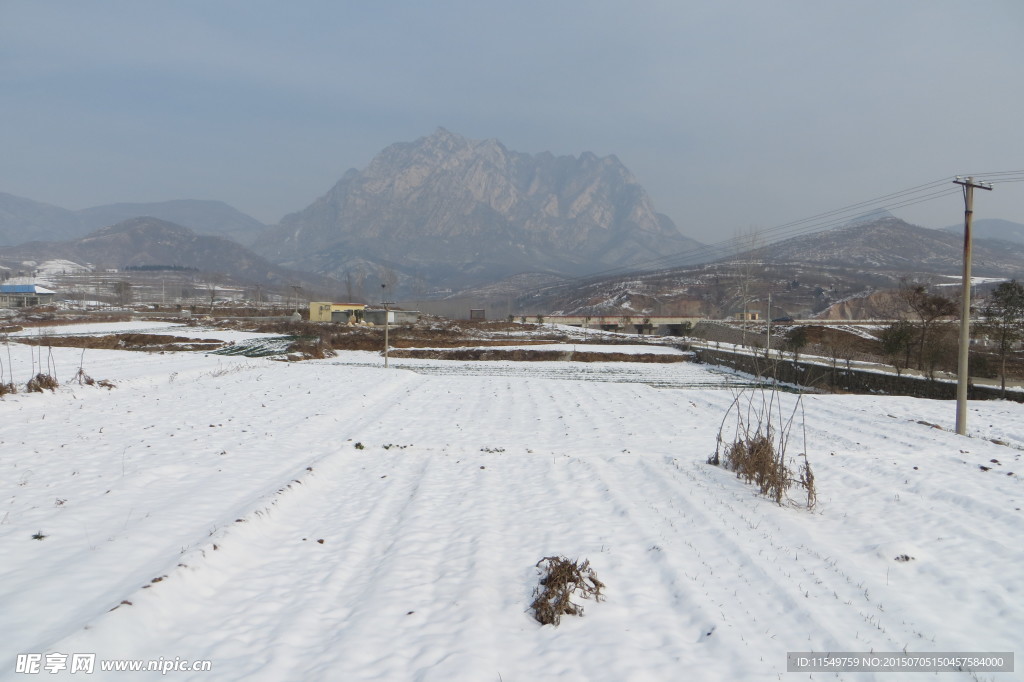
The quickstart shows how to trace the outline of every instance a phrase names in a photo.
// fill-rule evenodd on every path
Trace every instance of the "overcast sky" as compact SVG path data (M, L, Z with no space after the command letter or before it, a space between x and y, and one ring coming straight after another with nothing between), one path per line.
M707 242L777 225L959 174L1024 169L1024 3L1019 0L859 0L850 3L813 0L542 0L455 0L356 2L341 0L0 0L0 191L74 209L105 203L193 198L222 200L269 224L304 207L328 190L349 167L362 168L386 145L430 135L439 125L472 139L496 138L512 150L533 153L617 155L647 189L657 210L670 216L685 234ZM977 195L976 216L1024 221L1024 183L1010 183ZM954 194L895 212L901 217L932 228L962 222L963 198Z

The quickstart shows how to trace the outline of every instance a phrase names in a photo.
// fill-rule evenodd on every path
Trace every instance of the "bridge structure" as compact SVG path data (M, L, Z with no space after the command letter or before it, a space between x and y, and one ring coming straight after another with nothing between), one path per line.
M700 324L697 335L730 343L741 343L731 338L726 338L727 334L742 335L744 327L751 340L764 335L769 324L767 320L747 321L736 319L725 319L721 320L689 316L655 316L614 314L612 315L569 316L549 315L517 315L512 317L524 322L535 322L539 320L545 323L566 325L583 328L641 335L692 336L695 328ZM892 320L840 320L818 319L788 319L770 322L774 334L776 326L784 329L795 326L843 327L849 329L860 327L873 327L889 324Z
M560 316L542 316L543 322L590 329L647 335L684 336L695 325L703 319L699 317L626 315ZM533 321L529 317L526 321Z

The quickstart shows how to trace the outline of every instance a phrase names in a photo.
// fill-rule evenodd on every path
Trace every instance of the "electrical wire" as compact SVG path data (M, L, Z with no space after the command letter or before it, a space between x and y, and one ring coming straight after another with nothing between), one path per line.
M962 188L951 187L952 181L948 177L905 189L757 231L757 240L769 239L774 243L852 223L861 217L927 202L960 193ZM561 282L528 288L520 294L526 296L594 283L618 275L624 276L630 274L645 278L662 274L668 269L735 256L751 249L750 240L739 237L676 252L638 263L610 268L583 276L564 278ZM993 183L1024 182L1024 170L968 174L957 177L990 178L982 181Z
M921 185L871 200L859 202L848 206L758 231L758 239L767 237L776 242L805 234L826 230L855 220L857 216L849 214L864 214L905 207L949 195L959 193L960 189L949 187L949 179ZM558 285L546 285L544 289L554 286L569 286L620 274L655 269L660 269L722 258L750 250L750 245L742 237L729 239L633 264L611 268L579 277L571 277ZM890 203L881 203L888 199Z

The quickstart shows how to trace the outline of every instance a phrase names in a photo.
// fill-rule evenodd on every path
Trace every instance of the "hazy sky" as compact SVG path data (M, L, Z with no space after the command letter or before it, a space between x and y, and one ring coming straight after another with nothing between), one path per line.
M384 146L429 135L439 126L473 139L497 138L512 150L533 153L617 155L649 192L656 209L670 216L684 233L707 242L770 227L958 174L1024 169L1024 3L1019 0L861 0L835 3L818 0L571 0L350 2L345 0L0 0L0 191L75 209L104 203L192 198L221 199L268 224L304 207L328 190L348 168L363 168ZM1024 183L1011 183L977 196L976 215L1024 222ZM963 199L954 194L895 212L901 217L933 228L962 221Z

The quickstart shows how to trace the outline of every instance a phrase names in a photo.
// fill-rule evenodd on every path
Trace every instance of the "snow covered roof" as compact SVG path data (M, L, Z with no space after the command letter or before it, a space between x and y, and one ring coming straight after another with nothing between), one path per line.
M14 285L0 285L0 293L11 294L55 294L56 292L41 286L33 284L32 285L16 284Z

